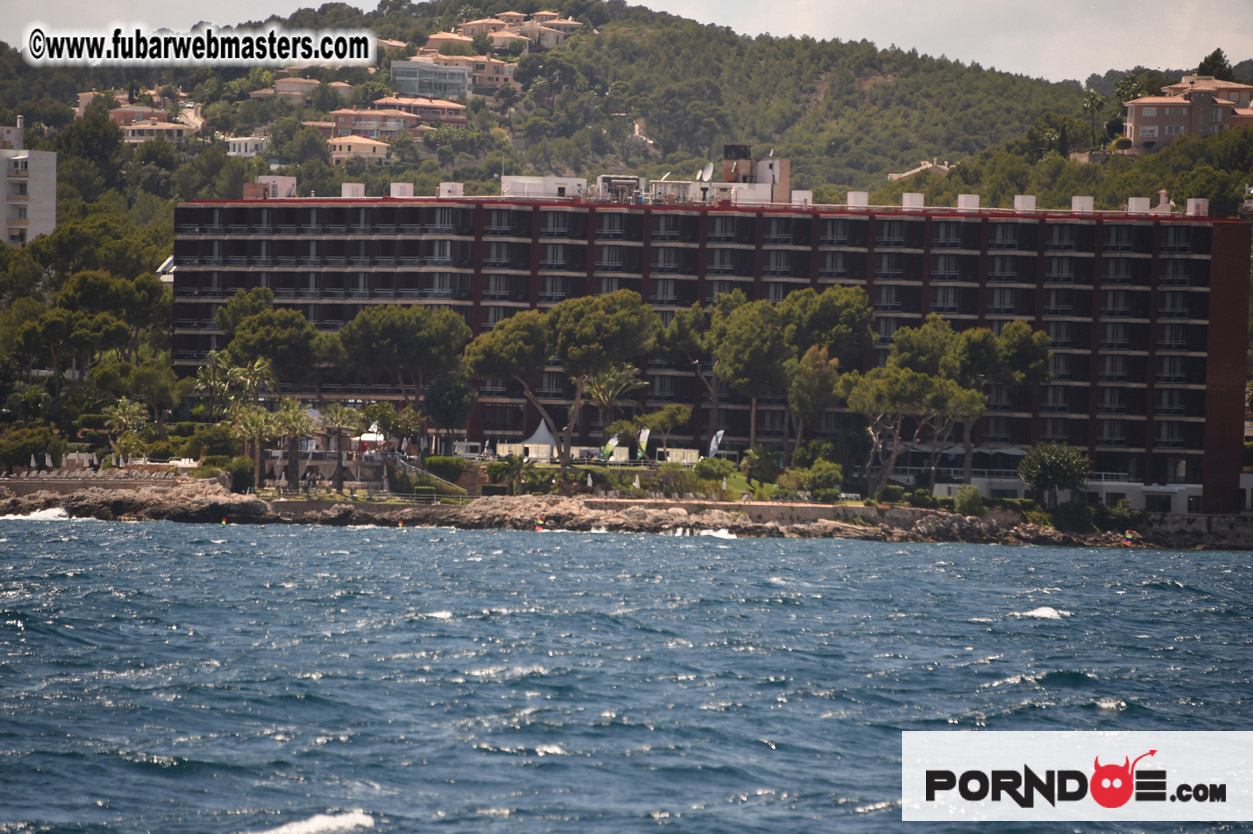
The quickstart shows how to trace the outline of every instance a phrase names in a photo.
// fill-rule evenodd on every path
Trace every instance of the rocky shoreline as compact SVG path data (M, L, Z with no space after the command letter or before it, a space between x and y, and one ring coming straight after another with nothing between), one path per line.
M17 516L58 509L72 517L108 520L162 520L189 523L362 525L391 526L441 526L468 529L535 530L541 518L546 529L685 535L715 534L739 537L846 538L891 542L948 542L1088 546L1124 546L1123 536L1111 532L1079 536L1024 522L1017 514L998 511L977 519L940 511L880 509L851 515L832 507L829 517L789 522L753 520L741 504L663 505L544 496L488 497L463 505L419 505L354 502L267 501L255 496L232 494L215 481L182 483L162 489L113 490L93 487L64 494L41 492L0 500L0 515ZM1157 547L1245 549L1248 544L1177 534L1149 536L1138 544Z

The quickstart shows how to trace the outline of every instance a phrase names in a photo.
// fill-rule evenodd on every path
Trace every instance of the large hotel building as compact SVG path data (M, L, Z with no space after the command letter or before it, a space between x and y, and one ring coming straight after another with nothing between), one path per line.
M1091 198L1076 197L1070 211L1036 211L1032 197L1017 198L1014 210L980 208L977 197L963 194L957 207L925 207L920 195L906 194L901 207L869 207L863 193L850 194L847 206L814 206L807 193L787 191L787 159L750 160L744 148L731 148L723 165L723 182L710 182L709 169L690 183L604 176L589 190L581 179L504 178L501 197L465 197L450 183L435 197L415 197L400 183L389 198L271 198L274 187L256 186L242 200L184 203L177 208L174 283L174 359L187 373L225 340L214 324L214 312L241 288L270 287L279 306L301 310L318 329L335 331L370 304L442 305L461 312L476 335L519 310L548 307L565 298L631 288L667 319L676 310L738 288L750 298L778 300L796 289L848 285L863 287L873 304L879 343L864 364L884 360L894 331L939 312L959 329L1023 320L1052 337L1051 382L1025 390L992 388L987 412L976 427L976 473L985 492L1009 495L1022 488L1011 473L1023 452L1039 441L1058 441L1085 450L1095 464L1092 491L1108 502L1123 497L1154 511L1233 512L1249 504L1240 486L1249 301L1250 227L1241 221L1210 218L1202 200L1189 200L1185 212L1135 197L1120 212L1094 212ZM510 383L486 379L468 439L517 443L537 427L539 418ZM702 404L704 388L689 369L654 360L645 362L647 409L673 402ZM728 395L718 412L727 447L742 450L748 437L748 404ZM780 442L785 434L782 399L759 406L759 442ZM348 384L324 388L325 396L354 400L399 398L388 385ZM568 388L559 368L551 368L540 385L540 396L559 403ZM671 439L671 446L693 445L708 434L707 412L696 408L695 437ZM585 442L596 444L600 434L591 408L580 429ZM816 428L819 436L837 430L836 412Z

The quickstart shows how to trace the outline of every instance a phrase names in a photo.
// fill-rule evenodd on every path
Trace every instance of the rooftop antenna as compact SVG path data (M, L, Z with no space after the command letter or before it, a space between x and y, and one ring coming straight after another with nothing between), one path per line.
M704 182L710 182L713 170L713 162L707 162L704 167L701 173L700 180Z

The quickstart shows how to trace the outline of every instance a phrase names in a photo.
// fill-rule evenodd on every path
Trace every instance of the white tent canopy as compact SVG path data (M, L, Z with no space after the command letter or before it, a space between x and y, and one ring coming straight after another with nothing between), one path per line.
M547 424L541 420L540 424L530 438L526 439L522 445L527 446L537 446L541 445L552 446L556 446L556 440L548 429Z

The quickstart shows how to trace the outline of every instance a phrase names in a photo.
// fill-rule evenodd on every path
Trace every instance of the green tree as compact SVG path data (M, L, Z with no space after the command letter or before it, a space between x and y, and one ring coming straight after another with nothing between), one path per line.
M343 450L345 434L363 429L361 416L358 410L340 403L333 403L322 410L322 427L333 434L336 442L336 466L333 479L333 489L339 493L343 493Z
M294 489L298 486L300 477L299 464L299 441L313 433L314 422L303 402L290 398L283 398L279 404L279 408L273 413L274 427L278 435L286 440L287 480L290 487Z
M426 380L453 373L472 334L463 318L453 310L418 305L403 307L380 305L365 308L340 330L339 337L349 364L366 379L390 371L406 402L411 397L416 402Z
M106 417L105 426L110 445L116 453L121 454L122 450L119 444L120 437L142 428L148 421L148 412L143 404L124 398L102 410Z
M782 318L774 305L762 299L739 307L728 317L725 332L718 341L716 349L717 362L715 373L740 395L751 397L749 447L756 446L757 403L759 398L784 391L786 384L784 365L789 353L789 347L785 337Z
M673 430L689 423L692 417L692 407L675 403L667 405L658 411L644 416L640 420L642 427L648 428L650 432L661 433L663 449L668 459L668 439Z
M648 383L638 378L638 368L628 363L621 363L597 371L588 378L586 390L587 401L597 409L602 428L607 427L612 420L617 410L623 407L641 408L640 402L626 396L632 392L646 387Z
M478 391L463 376L444 376L432 383L427 392L425 401L427 410L437 428L442 428L447 438L451 439L455 431L464 428L478 402ZM451 443L445 442L445 453L451 452Z
M789 359L785 363L788 403L795 425L795 436L794 447L789 457L799 448L805 434L806 427L818 421L823 413L836 404L837 398L836 388L839 374L839 363L837 359L829 359L826 348L815 345L809 348L802 357Z
M228 341L234 337L236 328L245 320L266 311L273 309L274 293L269 287L257 287L251 290L237 290L225 305L218 308L214 315L215 324L225 335Z
M1097 116L1106 105L1106 101L1104 97L1092 90L1088 90L1085 94L1082 105L1082 109L1090 115L1092 130L1092 139L1091 148L1097 148L1096 127L1096 120Z
M592 376L616 365L634 360L648 351L654 340L657 327L656 315L635 292L623 290L606 295L575 298L560 302L548 312L526 311L509 317L475 339L466 349L466 360L472 377L514 379L522 386L524 396L537 410L557 442L557 450L563 469L569 469L574 428L586 400L587 383ZM564 426L558 426L547 406L538 399L534 388L550 359L562 368L575 388Z
M1091 462L1085 454L1076 449L1056 443L1044 443L1032 447L1019 463L1018 472L1020 478L1034 490L1047 493L1050 507L1058 506L1058 491L1063 490L1080 490L1090 480Z
M226 348L226 356L231 363L237 365L249 365L260 359L268 360L278 381L292 383L304 382L312 376L316 333L314 328L301 312L289 309L270 309L246 318L236 326L234 336Z
M1211 76L1218 80L1227 81L1235 81L1234 71L1222 49L1218 48L1204 58L1197 67L1196 75Z

